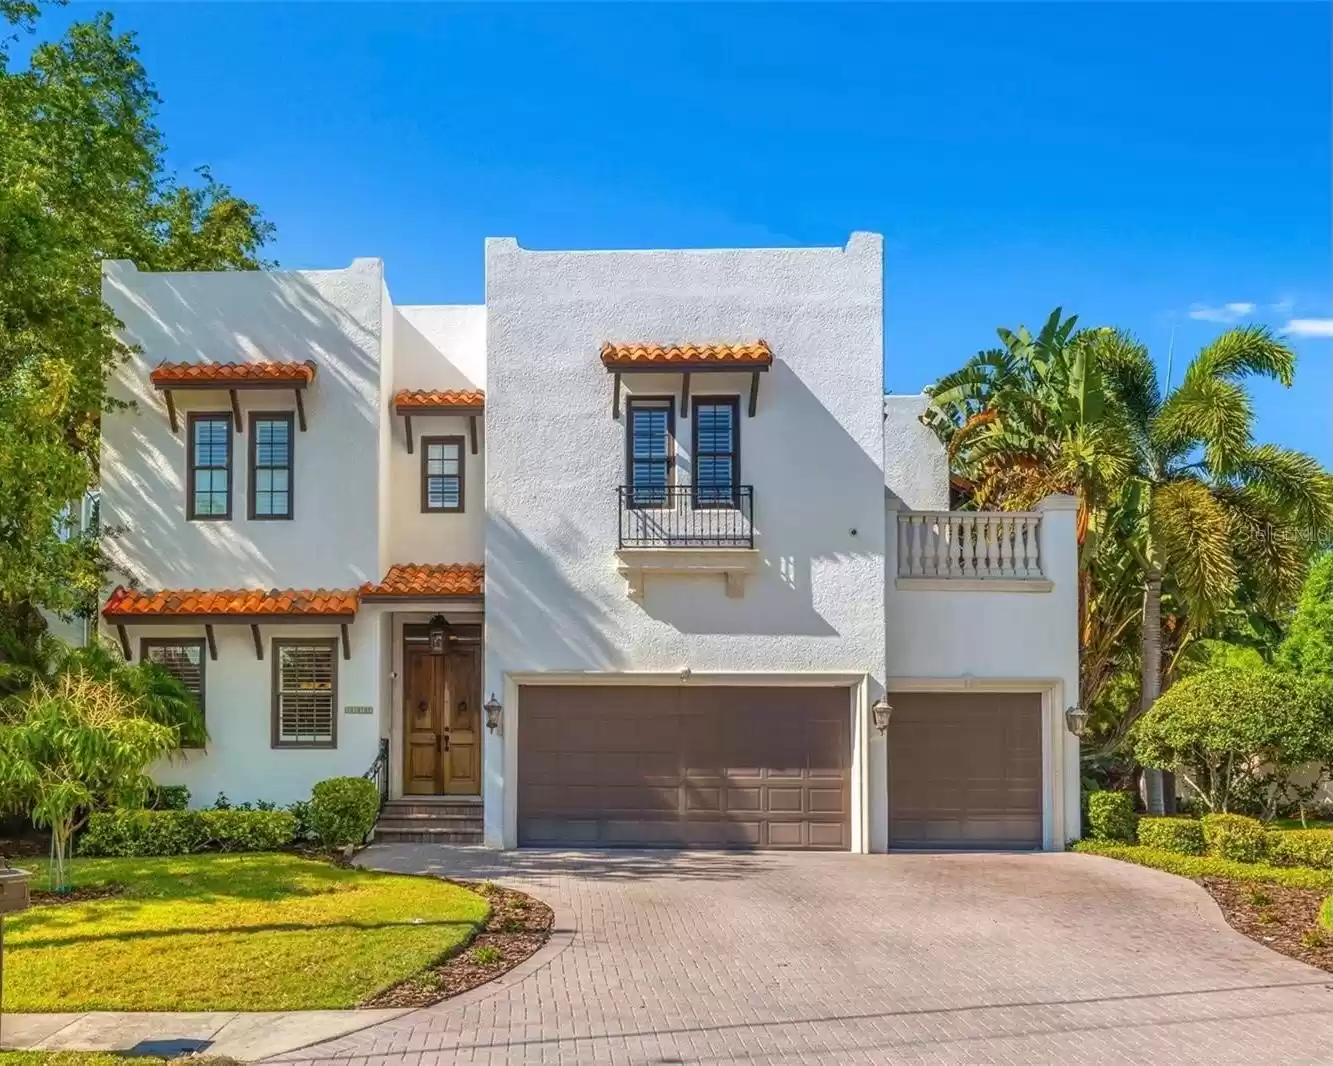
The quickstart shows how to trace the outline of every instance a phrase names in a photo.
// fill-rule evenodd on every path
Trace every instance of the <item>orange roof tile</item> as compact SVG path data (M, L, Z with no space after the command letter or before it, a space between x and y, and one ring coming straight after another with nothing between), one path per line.
M477 564L398 564L391 567L381 583L363 585L360 591L363 598L417 598L428 599L461 596L479 596L483 594L484 580L484 566Z
M395 411L418 410L446 410L450 408L484 407L484 392L480 390L461 389L457 390L400 390L394 396Z
M772 362L772 352L764 340L746 343L700 345L692 344L666 345L642 342L617 344L604 343L600 355L605 366L610 369L637 368L660 365L665 369L683 369L693 367L734 366L747 369L770 366Z
M179 589L153 591L116 587L101 613L109 620L125 620L147 616L298 616L351 617L358 609L356 590L297 589L277 590L242 589L232 590Z
M317 366L312 362L207 363L164 363L155 368L150 375L151 383L159 389L178 387L199 387L215 384L221 389L233 384L270 384L276 387L308 385L313 382Z

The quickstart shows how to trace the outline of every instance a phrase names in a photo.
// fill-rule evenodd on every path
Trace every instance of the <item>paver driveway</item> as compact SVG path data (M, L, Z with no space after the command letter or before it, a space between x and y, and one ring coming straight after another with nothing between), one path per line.
M380 1066L481 1063L665 1063L1124 1062L1132 1056L1170 1063L1333 1063L1333 977L1258 946L1228 928L1208 896L1189 881L1111 861L1081 855L847 855L486 852L400 845L369 848L362 861L386 869L494 879L540 896L555 906L559 933L545 951L503 980L446 1003L296 1054L287 1061L335 1060Z

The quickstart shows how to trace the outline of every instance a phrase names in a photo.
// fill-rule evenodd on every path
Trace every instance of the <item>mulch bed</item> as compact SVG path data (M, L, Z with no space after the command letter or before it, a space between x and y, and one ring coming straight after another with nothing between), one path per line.
M33 889L30 888L31 905L58 905L84 903L117 897L124 892L124 885L109 884L82 886L64 893Z
M1333 971L1333 930L1326 929L1317 921L1321 905L1329 892L1241 881L1218 877L1204 877L1201 882L1219 906L1229 924L1238 931L1273 950L1326 970Z
M486 883L452 881L460 886L484 896L493 909L485 927L463 946L448 957L360 1004L368 1008L394 1008L427 1006L452 997L495 979L528 958L548 941L553 927L553 911L545 903L524 893Z

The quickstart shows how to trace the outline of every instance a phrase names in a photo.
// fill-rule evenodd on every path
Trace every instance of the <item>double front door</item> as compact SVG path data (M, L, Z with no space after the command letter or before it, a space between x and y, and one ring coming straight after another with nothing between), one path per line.
M405 668L404 701L405 741L404 792L411 795L434 794L479 794L481 753L479 648L473 647L452 647L444 654L432 654L426 645L409 643L404 648Z

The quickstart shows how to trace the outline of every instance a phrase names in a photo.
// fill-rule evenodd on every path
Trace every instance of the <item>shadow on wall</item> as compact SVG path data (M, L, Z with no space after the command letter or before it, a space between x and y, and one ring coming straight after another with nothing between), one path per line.
M150 385L149 374L160 362L314 361L320 373L305 399L312 431L325 420L344 427L359 420L371 428L378 423L379 369L377 354L380 274L378 263L356 261L349 271L328 272L329 276L345 275L350 291L365 288L365 317L330 301L306 275L288 272L207 273L184 275L126 272L107 275L107 300L125 323L125 340L138 348L112 386L120 397L136 403L103 446L105 524L113 530L131 520L134 528L104 537L113 568L126 580L139 581L151 571L167 586L194 583L194 551L181 551L179 532L186 523L183 439L187 411L227 409L226 391L175 394L181 426L170 454L162 447L170 436L163 397ZM233 464L233 522L190 523L193 531L219 559L233 560L239 583L265 587L275 582L274 565L246 532L243 469L248 438L238 436ZM242 411L291 408L289 393L242 393ZM329 560L330 582L350 584L379 575L335 577L340 561ZM296 490L309 508L319 497L309 479ZM304 440L296 441L296 453L301 464Z
M625 655L606 637L609 610L572 585L551 556L574 560L601 549L589 544L572 524L563 519L542 548L537 546L502 515L488 514L486 530L486 647L488 657L505 664L505 670L550 669L615 671L626 667Z
M647 579L642 607L648 615L688 634L839 636L838 630L820 612L813 601L813 562L883 555L883 471L793 370L779 359L761 386L760 406L779 404L767 421L749 420L741 410L741 482L754 484L754 529L762 566L747 580L744 598L730 600L722 593L722 578ZM693 479L691 463L680 461L681 479ZM764 425L762 438L750 427Z

